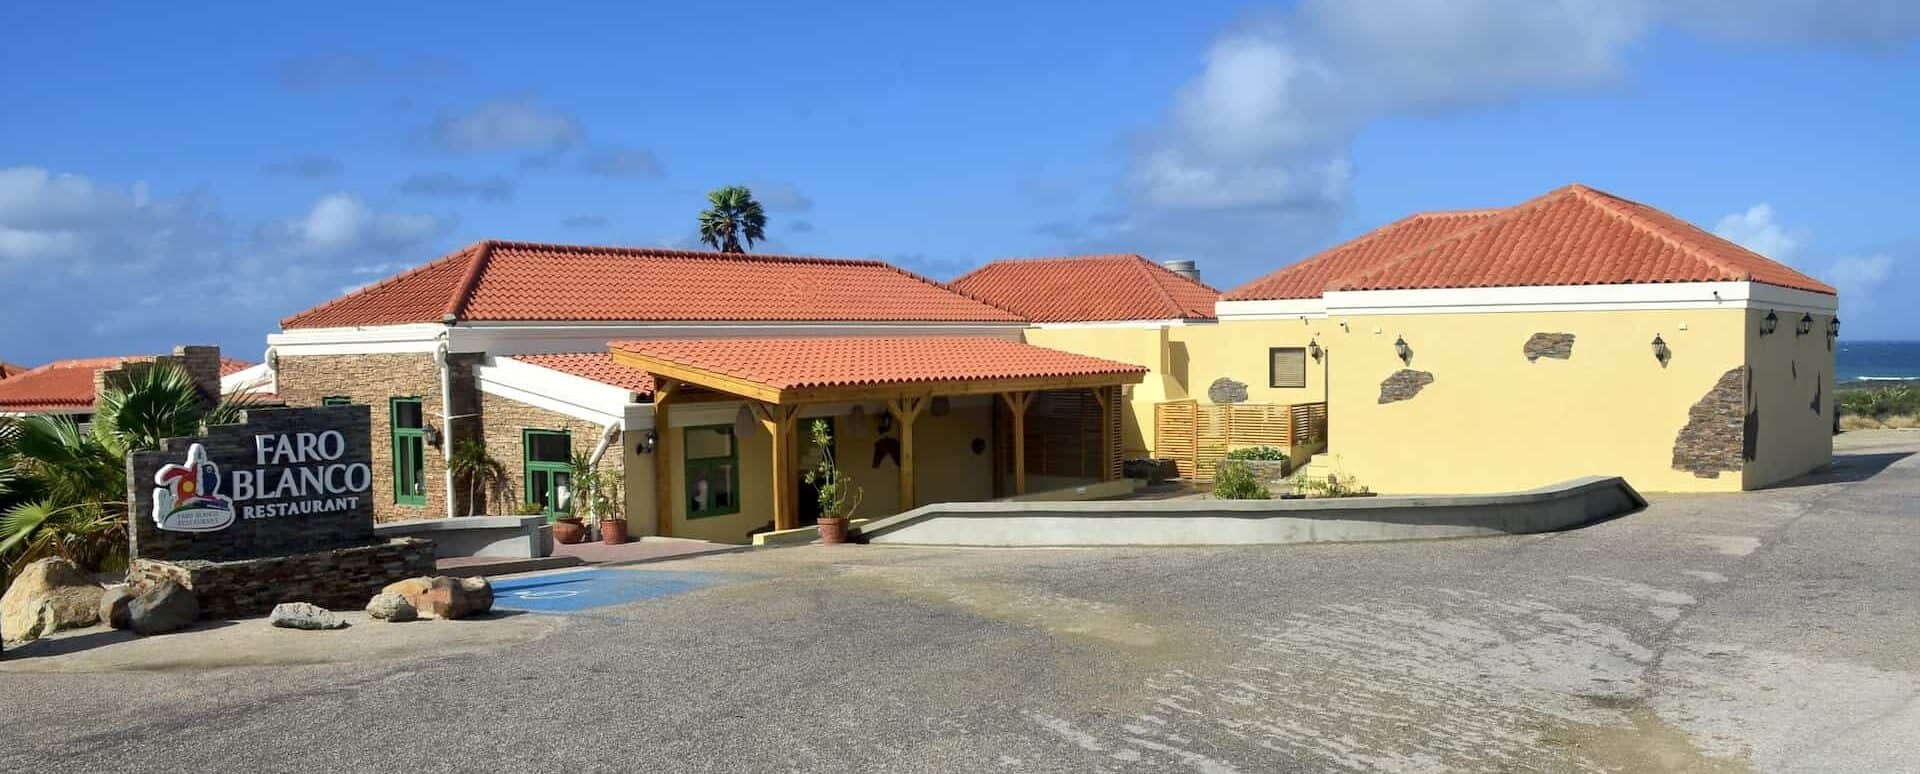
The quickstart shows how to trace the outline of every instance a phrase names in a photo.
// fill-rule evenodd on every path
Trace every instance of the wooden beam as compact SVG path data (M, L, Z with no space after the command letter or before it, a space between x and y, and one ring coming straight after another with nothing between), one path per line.
M795 405L778 405L755 401L746 403L754 416L769 433L771 440L771 479L774 526L775 530L790 530L798 527L798 485L796 427L800 407Z
M1107 386L1092 388L1093 395L1099 406L1100 440L1100 453L1098 457L1100 466L1099 479L1103 481L1112 480L1113 446L1111 415L1113 401Z
M1013 454L1014 495L1018 496L1026 493L1026 473L1024 439L1024 417L1035 396L1034 391L1001 393L1000 397L1007 405L1012 421L1011 435Z
M671 379L654 374L654 431L656 440L653 452L654 484L656 499L656 534L663 537L672 537L674 506L677 501L672 495L671 457L670 404L679 390L679 385Z
M914 422L931 400L926 396L893 398L887 401L888 409L899 426L901 447L899 471L900 511L905 512L917 506L914 490Z

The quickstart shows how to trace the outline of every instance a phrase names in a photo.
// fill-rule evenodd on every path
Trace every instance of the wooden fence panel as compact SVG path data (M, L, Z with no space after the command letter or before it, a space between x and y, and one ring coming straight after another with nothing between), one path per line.
M1291 451L1303 445L1323 449L1326 437L1326 408L1324 403L1283 405L1279 404L1200 404L1192 400L1158 403L1155 410L1156 457L1173 459L1181 477L1197 481L1212 481L1219 462L1233 449L1259 446L1268 446Z

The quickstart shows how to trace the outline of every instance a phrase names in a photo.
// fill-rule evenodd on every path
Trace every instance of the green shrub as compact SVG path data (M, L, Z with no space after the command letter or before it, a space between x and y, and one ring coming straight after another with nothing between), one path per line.
M1272 498L1267 488L1242 460L1228 460L1221 463L1216 470L1213 494L1215 498L1226 500L1263 500Z
M1298 481L1298 487L1301 493L1309 497L1322 498L1336 498L1365 496L1373 494L1369 488L1358 483L1356 477L1350 475L1341 475L1336 472L1328 474L1325 478L1304 477Z
M1283 461L1288 460L1288 455L1282 450L1276 447L1268 446L1254 446L1231 450L1224 457L1228 460Z
M1839 398L1839 410L1841 414L1879 419L1891 415L1920 413L1920 389L1910 385L1896 386L1861 390L1850 390L1841 392Z

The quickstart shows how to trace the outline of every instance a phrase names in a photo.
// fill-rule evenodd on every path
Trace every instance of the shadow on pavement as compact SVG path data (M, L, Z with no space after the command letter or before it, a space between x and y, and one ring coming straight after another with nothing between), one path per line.
M78 633L57 633L53 636L34 640L26 643L10 646L0 656L0 660L9 661L56 657L143 639L148 639L128 630L118 630L95 627ZM222 620L210 620L200 622L179 632L152 636L167 637L173 634L206 631L235 625L236 621Z
M1850 483L1871 479L1895 463L1910 456L1914 452L1888 452L1878 453L1835 454L1830 468L1762 488L1767 489L1793 488L1834 483Z

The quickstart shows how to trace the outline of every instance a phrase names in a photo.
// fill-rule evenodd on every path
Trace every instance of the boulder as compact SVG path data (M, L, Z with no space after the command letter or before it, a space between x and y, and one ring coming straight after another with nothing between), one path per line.
M142 635L155 635L175 631L189 626L199 617L200 607L196 596L191 590L172 580L164 580L152 587L129 604L129 617L132 629Z
M422 613L445 619L458 619L489 612L494 599L491 585L485 578L454 578L446 576L434 577L425 599L427 605L420 609Z
M61 629L91 626L99 621L100 599L103 589L74 564L64 558L50 557L32 562L22 569L0 599L0 640L28 640Z
M131 627L131 604L137 597L127 585L115 585L107 588L101 596L98 608L99 619L115 629L127 629Z
M348 623L332 612L311 603L299 602L277 604L271 612L267 621L274 627L308 630L325 630L346 628Z
M416 620L419 616L417 610L403 595L396 593L384 592L373 597L365 609L372 618L392 622L403 622Z
M381 594L396 594L402 597L417 611L424 614L428 611L426 599L435 578L424 576L393 582L382 589Z

